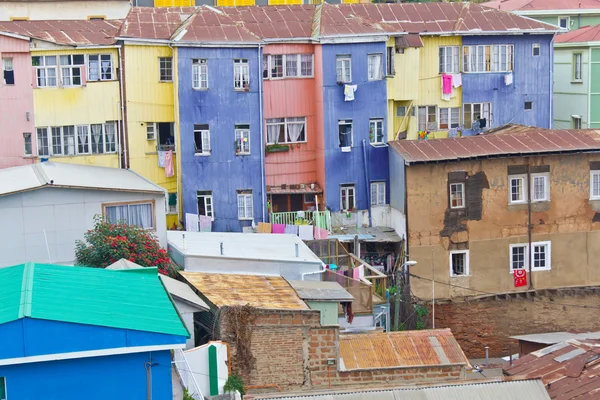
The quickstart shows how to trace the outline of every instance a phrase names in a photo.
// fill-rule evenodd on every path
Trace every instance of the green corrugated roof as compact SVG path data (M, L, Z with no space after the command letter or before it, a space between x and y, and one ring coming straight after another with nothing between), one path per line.
M144 268L146 273L124 274L119 271L91 268L28 263L0 269L0 324L26 317L83 324L185 336L189 335L168 295L158 277L156 268Z

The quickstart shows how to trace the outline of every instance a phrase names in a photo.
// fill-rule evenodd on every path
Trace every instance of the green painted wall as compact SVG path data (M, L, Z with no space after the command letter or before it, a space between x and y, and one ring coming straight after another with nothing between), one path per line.
M600 13L599 14L585 15L581 15L580 19L576 14L569 14L561 15L561 17L570 17L570 30L578 29L581 27L591 25L596 25L600 24ZM532 16L529 17L538 20L542 22L549 23L557 26L559 22L557 14L550 16Z
M573 128L572 115L578 115L582 117L582 128L586 128L590 127L589 123L588 110L589 72L590 65L589 54L589 48L585 47L579 48L565 48L555 47L554 58L554 119L553 128L558 129L568 129ZM582 53L582 80L577 82L573 80L573 58L576 53ZM595 81L600 85L600 70L593 74L598 77ZM597 113L598 119L600 122L600 113ZM594 72L594 66L591 71Z
M320 321L322 326L334 325L338 325L338 302L315 302L307 301L308 306L312 309L320 311Z

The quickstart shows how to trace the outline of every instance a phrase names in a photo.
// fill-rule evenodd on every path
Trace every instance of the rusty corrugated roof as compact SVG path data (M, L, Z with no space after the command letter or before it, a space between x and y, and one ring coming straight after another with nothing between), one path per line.
M195 11L195 7L133 7L127 16L118 37L127 38L165 40L169 40L173 34Z
M261 309L276 309L305 310L309 309L286 280L278 276L268 276L233 274L222 274L181 271L181 275L208 299L216 307L249 305Z
M568 33L557 35L555 38L555 43L574 43L593 42L600 41L600 25L596 25L592 26L586 26L576 30L569 31Z
M503 368L505 373L518 379L525 378L540 378L545 385L551 399L563 400L578 399L600 399L600 340L568 340L545 348L529 354L514 361L512 366L507 362Z
M568 10L589 9L600 9L600 0L497 0L482 4L485 6L506 11L537 11L546 10L550 11L555 10Z
M456 161L464 159L493 156L514 156L541 153L596 151L600 150L600 130L556 130L516 125L511 125L487 134L467 137L438 139L420 141L404 140L388 142L390 146L402 156L407 163L423 163L447 161Z
M394 368L421 366L438 366L462 364L468 366L468 361L462 350L449 329L439 329L435 330L407 331L384 333L354 334L340 335L340 346L341 370Z
M221 11L211 7L211 8L200 7L196 11L173 35L174 40L180 43L190 42L219 43L259 43L261 40L241 24L236 22L231 18Z
M100 45L111 45L116 42L115 37L123 22L119 20L46 20L44 21L20 21L0 22L0 31L12 33L61 45L83 46Z

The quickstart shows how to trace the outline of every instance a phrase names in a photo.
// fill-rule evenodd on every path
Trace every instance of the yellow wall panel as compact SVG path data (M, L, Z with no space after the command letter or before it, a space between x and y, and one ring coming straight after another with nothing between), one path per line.
M255 5L255 1L253 0L217 0L217 6L251 6ZM276 3L279 4L286 4L284 3Z
M304 4L303 1L304 0L269 0L269 5L287 5L300 4Z
M194 6L195 4L194 0L154 0L154 6L157 7L164 7L181 6L183 7Z

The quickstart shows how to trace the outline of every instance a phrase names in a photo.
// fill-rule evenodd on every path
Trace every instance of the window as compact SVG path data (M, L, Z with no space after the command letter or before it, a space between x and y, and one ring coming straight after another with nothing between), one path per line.
M545 242L535 242L530 245L532 246L533 260L532 271L539 270L551 270L551 241Z
M108 122L104 124L105 142L105 153L112 153L116 152L116 122Z
M558 17L558 24L561 28L568 29L570 28L570 17Z
M582 81L582 53L574 53L573 55L572 76L573 81Z
M477 45L475 46L463 46L463 72L509 72L513 70L514 57L514 45Z
M213 197L211 191L197 191L197 195L198 215L206 216L211 217L214 221L213 204Z
M382 54L369 54L368 57L368 81L376 80L380 80L382 77Z
M75 126L62 126L63 146L63 155L73 155L77 154L76 149L76 145Z
M242 220L253 219L253 202L252 191L238 191L237 197L238 199L238 219Z
M104 153L104 144L105 138L103 130L103 124L92 124L90 126L92 139L91 144L92 149L91 152L95 154L99 154Z
M378 205L386 205L386 182L372 182L371 185L371 201L370 199L371 206Z
M116 122L108 122L103 124L98 124L75 126L49 127L37 128L38 156L61 155L95 154L112 153L116 152Z
M286 77L313 77L313 54L286 54L284 55L263 55L263 79L276 79Z
M395 66L394 55L395 57L394 47L387 47L386 50L387 50L386 55L386 74L387 76L391 76L395 75Z
M195 155L210 155L211 150L210 145L210 136L209 125L205 124L194 124L194 135Z
M369 135L371 144L378 145L385 144L384 129L384 119L370 119Z
M465 207L465 183L451 183L450 186L450 207L454 209L461 208Z
M274 55L270 56L270 78L283 78L283 72L284 68L283 63L283 55Z
M469 103L464 105L463 124L465 129L475 129L484 128L491 125L492 110L492 103Z
M89 127L85 125L83 126L77 126L77 144L78 154L86 154L90 152L89 141Z
M430 131L438 129L437 116L437 106L419 106L417 110L418 112L418 131L425 131L429 130Z
M340 194L341 192L340 210L354 210L355 206L355 184L342 184Z
M97 54L93 55L88 55L88 81L104 81L113 79L112 56L109 54Z
M439 128L442 129L458 128L460 123L460 108L459 107L455 108L439 108L440 113L440 117Z
M15 81L14 82L14 77L13 58L2 58L3 79L3 83L6 85L14 85Z
M84 64L84 55L61 55L60 58L61 78L61 82L62 86L80 86L82 83L82 68Z
M63 154L63 143L61 129L60 127L53 127L49 128L51 132L51 136L52 150L51 154L55 155L59 155Z
M582 129L582 125L581 118L580 116L572 116L572 125L573 129Z
M5 400L7 399L6 390L6 378L0 376L0 400Z
M131 225L135 225L145 229L154 229L154 203L132 203L130 204L104 204L104 216L108 223L112 223L125 222Z
M32 135L29 131L29 133L23 133L24 143L24 155L28 156L32 155Z
M540 44L538 43L534 43L532 46L532 55L535 56L540 56Z
M46 128L38 128L36 129L37 137L37 143L38 155L41 156L48 156L49 154L49 148L48 129Z
M249 125L235 125L235 134L236 154L250 154L250 131Z
M590 199L595 200L600 200L600 170L591 170L590 173Z
M234 90L249 90L249 78L250 74L249 69L249 63L247 59L234 59Z
M444 46L439 48L439 73L454 74L460 72L459 67L459 62L460 46Z
M147 122L146 125L147 140L155 140L156 138L156 124L151 122Z
M524 104L524 110L528 111L533 109L533 101L525 101Z
M352 81L351 66L351 55L337 55L336 60L336 70L337 82L345 83L349 83Z
M450 270L451 276L464 276L469 275L469 250L462 250L460 251L450 251Z
M192 85L193 89L199 90L204 89L208 89L208 60L204 59L193 59L192 62Z
M513 175L509 177L509 203L524 203L527 201L526 194L526 177L523 175Z
M306 142L306 117L290 117L288 118L282 118L268 119L266 120L267 132L267 144L286 143L297 143Z
M531 201L534 202L549 201L549 187L548 182L549 178L549 174L545 173L540 174L531 174L531 186L532 184L531 193Z
M528 244L510 244L510 270L511 274L515 269L521 269L528 268L529 263L528 250Z
M159 60L159 81L162 82L172 82L172 58L170 57L160 57Z
M396 116L398 117L402 117L406 116L407 110L407 106L397 106L396 109Z
M168 193L168 205L169 209L168 210L168 214L178 214L178 197L176 192L170 192L172 193Z
M351 147L353 142L353 127L352 120L339 120L338 123L339 143L339 147L343 148L347 147Z
M37 87L57 87L57 56L32 56L32 64L36 71Z
M169 122L159 122L155 123L157 138L157 145L156 147L157 151L175 151L174 123Z

